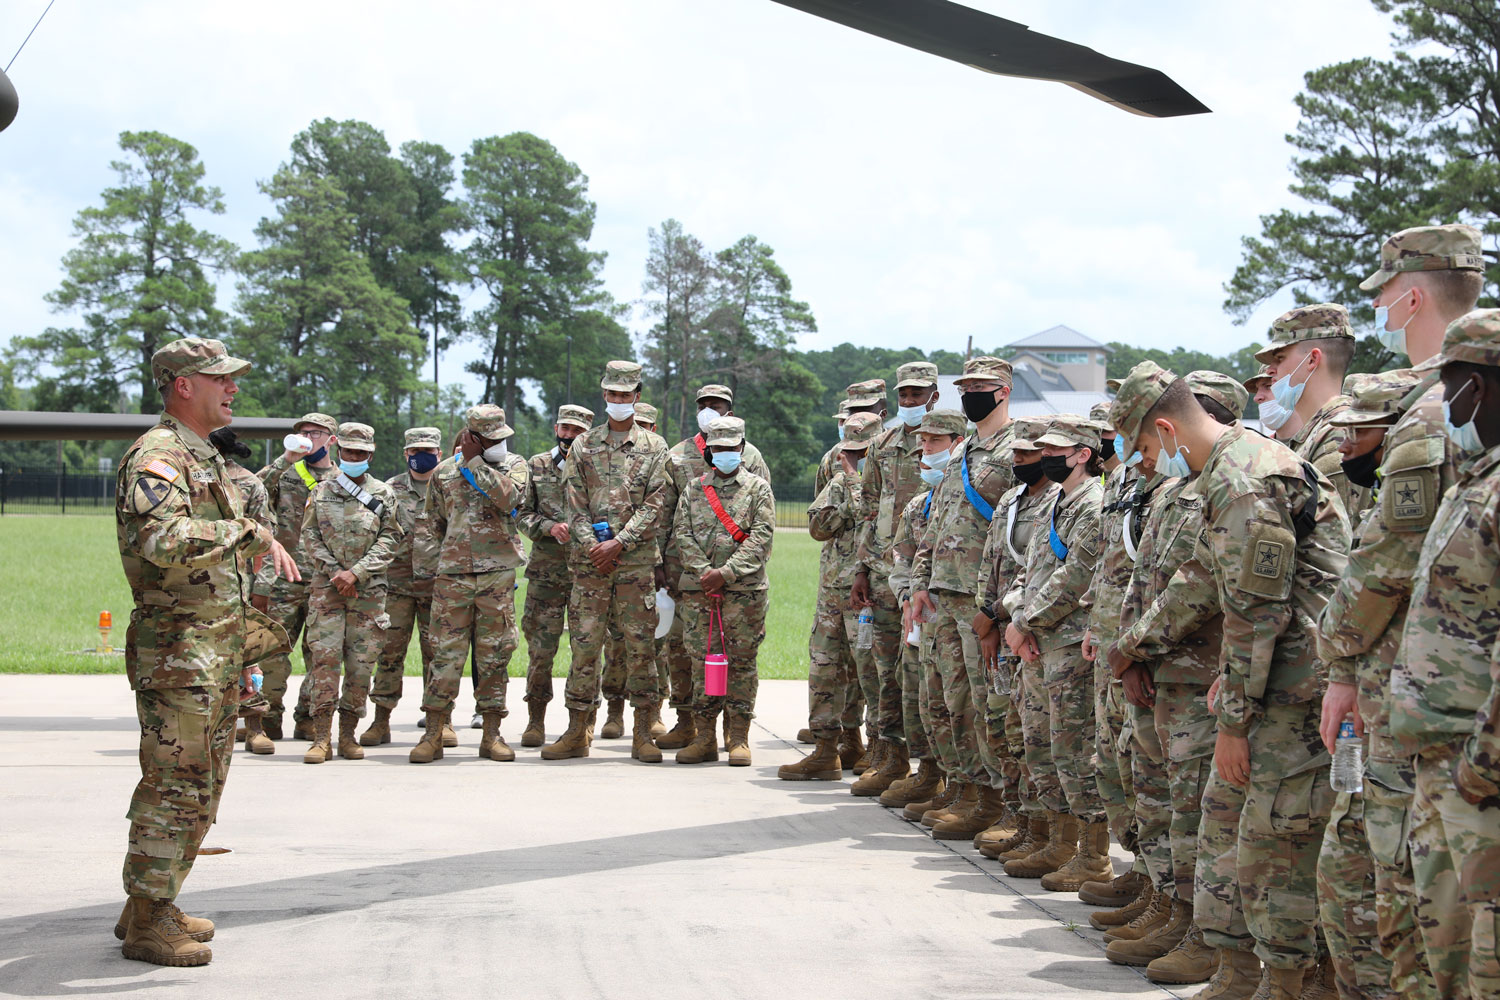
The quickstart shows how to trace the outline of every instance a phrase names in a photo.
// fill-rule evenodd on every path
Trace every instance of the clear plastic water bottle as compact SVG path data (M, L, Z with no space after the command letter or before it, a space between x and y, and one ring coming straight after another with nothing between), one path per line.
M991 691L995 694L1001 696L1011 696L1013 689L1013 680L1012 676L1013 666L1011 659L1007 657L1001 657L991 678Z
M869 649L873 648L874 633L872 608L866 607L861 610L858 617L855 646L859 649Z
M1336 742L1330 774L1330 782L1333 789L1339 792L1362 793L1363 764L1362 756L1363 750L1362 740L1355 735L1354 727L1352 721L1344 721L1341 726Z

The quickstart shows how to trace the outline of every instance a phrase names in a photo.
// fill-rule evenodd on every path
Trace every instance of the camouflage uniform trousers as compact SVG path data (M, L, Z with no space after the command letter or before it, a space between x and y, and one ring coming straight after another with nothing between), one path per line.
M1115 838L1126 850L1135 851L1137 838L1132 765L1129 754L1133 741L1133 721L1121 682L1114 680L1105 660L1104 651L1114 642L1111 636L1108 645L1101 643L1093 668L1096 762L1094 782Z
M1038 798L1025 755L1025 743L1022 710L1028 694L1023 672L1023 665L1017 657L1005 661L1005 666L1012 671L1012 693L1008 700L1005 715L1004 728L1008 754L1015 764L1016 782L1014 789L1007 787L1005 797L1006 801L1017 815L1040 816L1043 808Z
M1083 658L1081 643L1043 652L1041 658L1043 683L1049 700L1050 752L1065 801L1060 808L1050 805L1055 811L1067 812L1082 823L1100 822L1108 818L1095 781L1096 727L1094 709L1093 665Z
M1391 961L1390 991L1395 995L1412 1000L1429 1000L1437 995L1417 924L1416 895L1409 842L1415 791L1415 768L1413 760L1383 760L1372 756L1367 767L1364 784L1364 811L1365 831L1375 867L1376 908L1381 953Z
M1003 782L1000 787L1004 801L1015 809L1019 807L1019 790L1022 768L1020 756L1012 754L1007 734L1007 722L1014 713L1012 693L999 694L992 685L985 697L985 726L989 743L1000 764ZM1000 670L1012 671L1012 666L1008 659L1002 659Z
M853 726L849 726L851 689L859 690L853 647L857 628L856 615L848 608L847 595L830 588L820 587L809 642L810 671L808 685L809 707L809 726L817 739L838 738L842 728L853 728L859 725L857 715Z
M149 688L135 692L140 730L139 761L142 773L127 813L131 823L122 877L126 895L167 900L175 899L215 818L226 780L233 748L239 677L238 670L224 687Z
M898 745L906 743L901 682L901 658L905 643L901 628L901 609L890 586L888 576L872 572L868 578L873 602L874 643L871 652L876 674L877 700L870 703L877 707L871 714L871 724L876 736Z
M951 719L959 762L958 777L977 785L1003 789L1004 779L1002 766L991 742L984 712L989 683L981 664L977 638L972 629L973 596L945 590L933 591L937 608L937 619L925 626L933 632L935 661L942 685L944 702Z
M571 589L571 578L565 569L556 576L537 577L529 576L520 627L528 645L528 665L525 701L544 705L554 698L553 668L564 630Z
M304 667L311 661L304 629L307 620L309 584L288 584L278 581L269 597L267 613L285 629L290 643L295 645L301 635ZM263 693L270 705L266 713L267 722L273 725L280 725L284 711L283 703L291 674L290 654L276 654L261 662L263 677ZM293 716L296 723L310 718L310 703L311 687L309 675L304 675Z
M609 632L609 646L605 661L605 669L601 685L603 697L607 701L627 698L626 673L623 632L612 622ZM673 690L673 680L665 654L666 638L655 640L653 628L652 659L657 671L659 688L665 697ZM687 690L686 701L691 705L692 693L692 672L689 668L682 682ZM682 614L679 609L674 615L672 629L681 629ZM691 657L684 657L689 663Z
M515 618L515 569L500 569L479 573L440 575L435 580L431 617L433 660L423 700L423 711L451 711L458 694L464 667L472 649L474 690L477 711L505 713L509 661L519 642Z
M1137 746L1144 745L1143 735L1149 731L1165 772L1166 805L1168 812L1167 842L1170 854L1170 874L1166 885L1158 881L1158 888L1172 893L1183 902L1193 903L1204 792L1211 774L1217 722L1206 706L1207 686L1157 681L1154 708L1146 718L1137 717L1135 736ZM1145 808L1153 811L1151 820L1140 820L1140 836L1143 848L1147 840L1146 827L1160 824L1160 782L1149 772L1143 775L1147 787L1144 792L1140 777L1135 780L1137 817ZM1132 772L1143 773L1132 758ZM1153 877L1157 874L1155 864L1151 865ZM1238 825L1237 808L1233 827Z
M685 616L685 643L690 655L698 665L693 675L693 714L702 717L717 717L722 710L731 718L753 719L758 685L757 652L765 637L768 590L723 593L721 601L715 601L701 592L686 592L677 614ZM727 696L708 696L705 689L704 659L710 646L716 652L724 651L728 661ZM718 621L722 622L722 638L712 612L716 604L719 612Z
M1335 969L1340 997L1358 998L1382 998L1390 996L1391 962L1381 954L1380 947L1374 861L1366 834L1366 802L1363 794L1338 793L1325 831L1317 866L1317 881L1320 925Z
M1206 926L1195 906L1201 927L1224 934L1225 913L1235 896L1224 880L1237 881L1245 926L1253 937L1255 953L1270 967L1311 969L1318 959L1316 870L1318 853L1334 797L1328 781L1329 756L1319 737L1320 704L1316 701L1287 705L1268 705L1249 733L1250 779L1243 795L1234 852L1200 834L1197 898L1207 897L1212 923ZM1216 822L1225 812L1216 804L1235 801L1224 789L1231 787L1215 771L1205 789L1203 826L1209 826L1211 812ZM1209 942L1235 948L1222 939Z
M1131 772L1131 782L1134 792L1134 819L1131 826L1135 840L1134 851L1156 889L1168 895L1177 895L1178 875L1173 858L1173 796L1165 752L1155 721L1156 707L1143 708L1127 702L1126 706L1131 718L1129 729L1133 745L1126 759ZM1179 897L1185 902L1191 899L1192 870L1190 866L1187 872L1187 895ZM1195 813L1192 835L1197 834Z
M1034 801L1033 816L1043 811L1067 812L1067 804L1052 753L1051 736L1051 700L1044 679L1043 661L1039 658L1030 661L1022 660L1019 673L1022 693L1019 708L1024 754L1024 769L1029 782L1031 800L1023 799L1023 807Z
M685 644L683 615L679 610L667 635L657 643L657 659L659 676L666 676L666 685L663 689L664 693L669 692L669 708L690 712L692 705L692 693L693 665ZM681 605L685 595L673 594L673 598Z
M918 711L922 726L928 737L930 750L940 769L946 776L958 774L959 760L952 722L944 700L941 677L937 669L934 632L930 625L922 625L918 652L918 664L920 676L918 692Z
M653 568L618 570L607 577L587 569L576 574L568 606L571 664L564 692L569 711L590 711L597 706L601 689L603 658L612 622L623 635L627 695L634 708L652 708L660 704L662 694L654 656L654 633L657 622Z
M912 646L906 643L904 637L901 644L901 669L900 673L904 735L911 756L922 760L933 754L927 722L924 718L921 705L923 685L919 635L919 646Z
M1456 793L1452 773L1464 736L1420 752L1415 761L1416 792L1411 821L1410 846L1416 895L1416 916L1427 961L1439 997L1490 998L1500 996L1500 959L1497 955L1497 937L1500 933L1500 892L1496 892L1500 871L1500 807L1490 801L1478 806L1467 803Z
M393 709L399 702L402 693L406 657L414 630L417 635L422 659L424 688L430 676L433 647L431 632L431 617L432 599L430 595L417 596L405 594L387 593L386 610L389 623L371 691L371 700L378 706Z
M307 673L311 683L311 707L314 715L333 709L336 701L338 711L350 711L363 717L374 671L385 642L385 630L382 617L385 613L386 590L380 586L350 598L341 594L331 585L320 581L311 588L308 619L305 634L311 656ZM343 674L342 695L339 686L341 670Z

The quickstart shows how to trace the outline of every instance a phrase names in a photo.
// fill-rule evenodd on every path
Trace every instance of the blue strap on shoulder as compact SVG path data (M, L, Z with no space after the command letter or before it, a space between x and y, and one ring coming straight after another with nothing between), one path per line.
M929 490L924 504L923 513L924 519L929 519L935 490Z
M490 495L478 486L476 479L471 471L466 466L460 465L458 467L461 474L472 488L477 492L488 499ZM519 507L515 507L508 513L513 517L518 513Z
M993 520L994 509L972 485L967 458L967 444L964 449L961 466L962 481L967 498L976 511L987 521Z
M1069 552L1069 548L1062 540L1056 530L1056 515L1062 499L1060 496L1053 508L1049 528L1049 544L1055 556L1061 561L1065 561Z

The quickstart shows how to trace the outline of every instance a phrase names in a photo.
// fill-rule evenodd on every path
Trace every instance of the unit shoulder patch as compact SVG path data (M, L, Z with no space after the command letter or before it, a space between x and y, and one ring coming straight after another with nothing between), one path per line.
M1283 599L1289 595L1292 578L1291 572L1295 556L1295 536L1280 525L1251 524L1249 535L1246 540L1239 579L1239 588L1249 593L1270 598Z
M1381 498L1386 522L1390 527L1405 529L1424 527L1429 524L1435 512L1433 492L1434 473L1431 469L1396 472L1381 483Z
M142 475L137 477L128 497L128 508L133 514L142 515L152 513L171 495L174 486L153 476Z

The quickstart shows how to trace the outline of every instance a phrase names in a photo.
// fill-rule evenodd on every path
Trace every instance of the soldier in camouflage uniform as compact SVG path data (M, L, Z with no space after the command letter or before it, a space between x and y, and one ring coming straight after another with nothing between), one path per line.
M591 428L595 413L584 407L567 403L559 408L554 429L556 446L529 459L526 491L516 518L518 526L533 542L526 570L527 590L520 628L528 643L527 694L528 722L521 739L524 747L540 747L545 741L545 708L554 695L552 672L564 627L572 583L568 557L571 535L563 486L573 442Z
M245 515L242 495L226 474L221 455L205 440L212 431L230 422L237 377L250 369L250 363L228 356L221 341L188 338L168 343L153 355L151 368L165 408L158 424L129 447L118 468L116 496L117 539L125 577L134 601L126 642L126 669L139 716L141 776L127 813L131 823L122 875L127 901L115 928L125 958L172 966L199 966L211 961L212 921L183 914L173 902L215 817L229 766L240 690L248 682L247 666L270 651L287 648L285 632L248 604L252 582L249 560L269 551L275 571L296 579L297 567L269 530Z
M502 762L514 761L514 753L499 732L505 714L509 661L518 643L515 619L516 569L525 561L515 513L527 489L527 461L509 452L507 441L514 434L501 407L483 403L465 412L465 429L458 437L459 452L436 466L421 515L438 544L432 610L434 657L422 704L427 719L423 737L408 755L411 763L427 763L443 757L445 723L451 715L465 664L472 649L475 699L483 721L479 757Z
M372 677L390 623L386 615L386 569L403 535L396 513L394 493L388 485L366 475L375 446L372 426L348 421L339 426L340 474L316 486L303 523L302 550L316 570L310 588L307 630L314 738L303 763L322 764L332 755L331 726L336 702L339 716L338 754L347 760L365 757L355 733L357 720L363 715ZM342 695L338 689L341 667L344 675Z
M1442 497L1420 552L1399 655L1395 657L1390 690L1390 731L1401 754L1415 753L1415 794L1409 842L1416 897L1416 918L1438 997L1492 997L1500 995L1500 862L1500 749L1495 732L1500 715L1495 681L1500 622L1500 515L1500 310L1481 308L1465 315L1448 326L1440 354L1418 366L1417 371L1440 370L1446 430L1460 463L1454 485ZM1383 484L1384 494L1406 488L1393 502L1413 513L1434 500L1435 481L1390 475Z
M1135 450L1157 449L1156 471L1167 476L1197 471L1205 530L1199 553L1215 579L1224 618L1220 673L1213 691L1217 725L1215 768L1204 794L1205 814L1244 796L1235 844L1201 840L1194 913L1210 944L1235 950L1246 944L1233 928L1212 927L1207 919L1216 902L1239 892L1256 953L1265 963L1259 989L1268 998L1298 997L1304 976L1316 963L1316 856L1333 798L1327 775L1329 758L1317 731L1323 668L1314 651L1315 620L1347 562L1349 530L1344 508L1325 476L1309 471L1290 449L1237 426L1221 426L1194 400L1189 385L1150 362L1143 362L1125 379L1113 406L1114 425ZM1232 960L1231 976L1243 977L1244 960ZM1227 995L1244 996L1238 983Z
M846 422L844 439L836 446L840 461L826 485L821 489L808 510L810 537L824 543L820 556L818 598L809 643L810 670L808 683L809 723L816 741L815 750L801 761L779 767L778 776L784 780L840 780L843 768L851 763L841 758L841 740L848 734L842 725L850 689L848 673L854 658L850 653L857 637L857 614L847 599L854 572L864 511L859 465L882 429L880 418L873 413L855 413Z
M1274 401L1300 418L1301 426L1285 443L1333 483L1353 525L1369 503L1370 490L1350 484L1341 467L1338 446L1342 432L1330 421L1348 408L1349 401L1340 391L1355 346L1347 309L1335 304L1296 307L1274 320L1268 335L1269 345L1254 356L1267 367Z
M689 480L675 507L673 538L683 571L676 585L685 598L678 611L686 617L686 643L690 656L702 664L710 650L724 654L728 662L727 695L708 695L704 667L700 665L694 675L695 739L676 754L677 763L688 764L717 760L719 751L714 722L721 708L726 713L728 764L747 767L752 761L748 734L758 687L757 650L764 639L768 596L766 569L775 533L775 503L769 483L743 466L744 422L736 417L718 417L710 422L703 436L712 470Z
M1008 414L1012 371L1009 362L985 355L968 360L957 382L964 414L976 424L976 433L965 441L935 491L928 533L918 550L912 572L913 612L936 617L923 633L932 644L959 755L959 770L949 784L948 801L938 800L921 821L932 826L935 838L970 839L1004 815L1003 768L983 718L988 681L973 626L977 572L996 503L1014 485L1012 441L1015 433Z
M655 575L664 505L666 444L659 436L640 427L634 420L634 404L639 401L642 368L634 362L610 361L601 380L609 421L576 438L570 451L564 484L574 585L568 607L571 661L565 696L570 715L569 727L559 740L543 748L542 757L549 760L588 756L601 682L600 667L610 621L623 633L626 685L634 711L631 757L649 763L662 760L651 735L652 721L661 701L660 681L655 668L653 638L657 621Z
M417 634L422 662L423 688L429 678L432 653L430 619L437 540L433 538L425 520L418 521L435 467L441 460L441 431L435 427L418 427L405 430L403 443L407 470L385 481L393 493L395 518L402 533L386 572L387 590L385 609L388 622L372 686L371 699L375 706L375 719L359 740L361 746L376 746L391 742L390 717L402 694L406 658L414 630Z
M258 473L267 488L269 508L275 513L277 541L298 561L300 582L262 573L256 584L256 606L277 621L286 631L294 645L302 637L304 667L310 658L303 632L307 617L308 583L315 572L300 550L301 527L313 486L337 473L332 460L337 443L337 420L326 414L310 411L294 425L294 433L310 438L314 444L312 453L286 451ZM282 738L283 701L292 671L289 656L277 655L264 662L264 693L270 705L263 720L266 734L275 741ZM310 739L309 712L310 682L305 674L294 713L294 739Z

